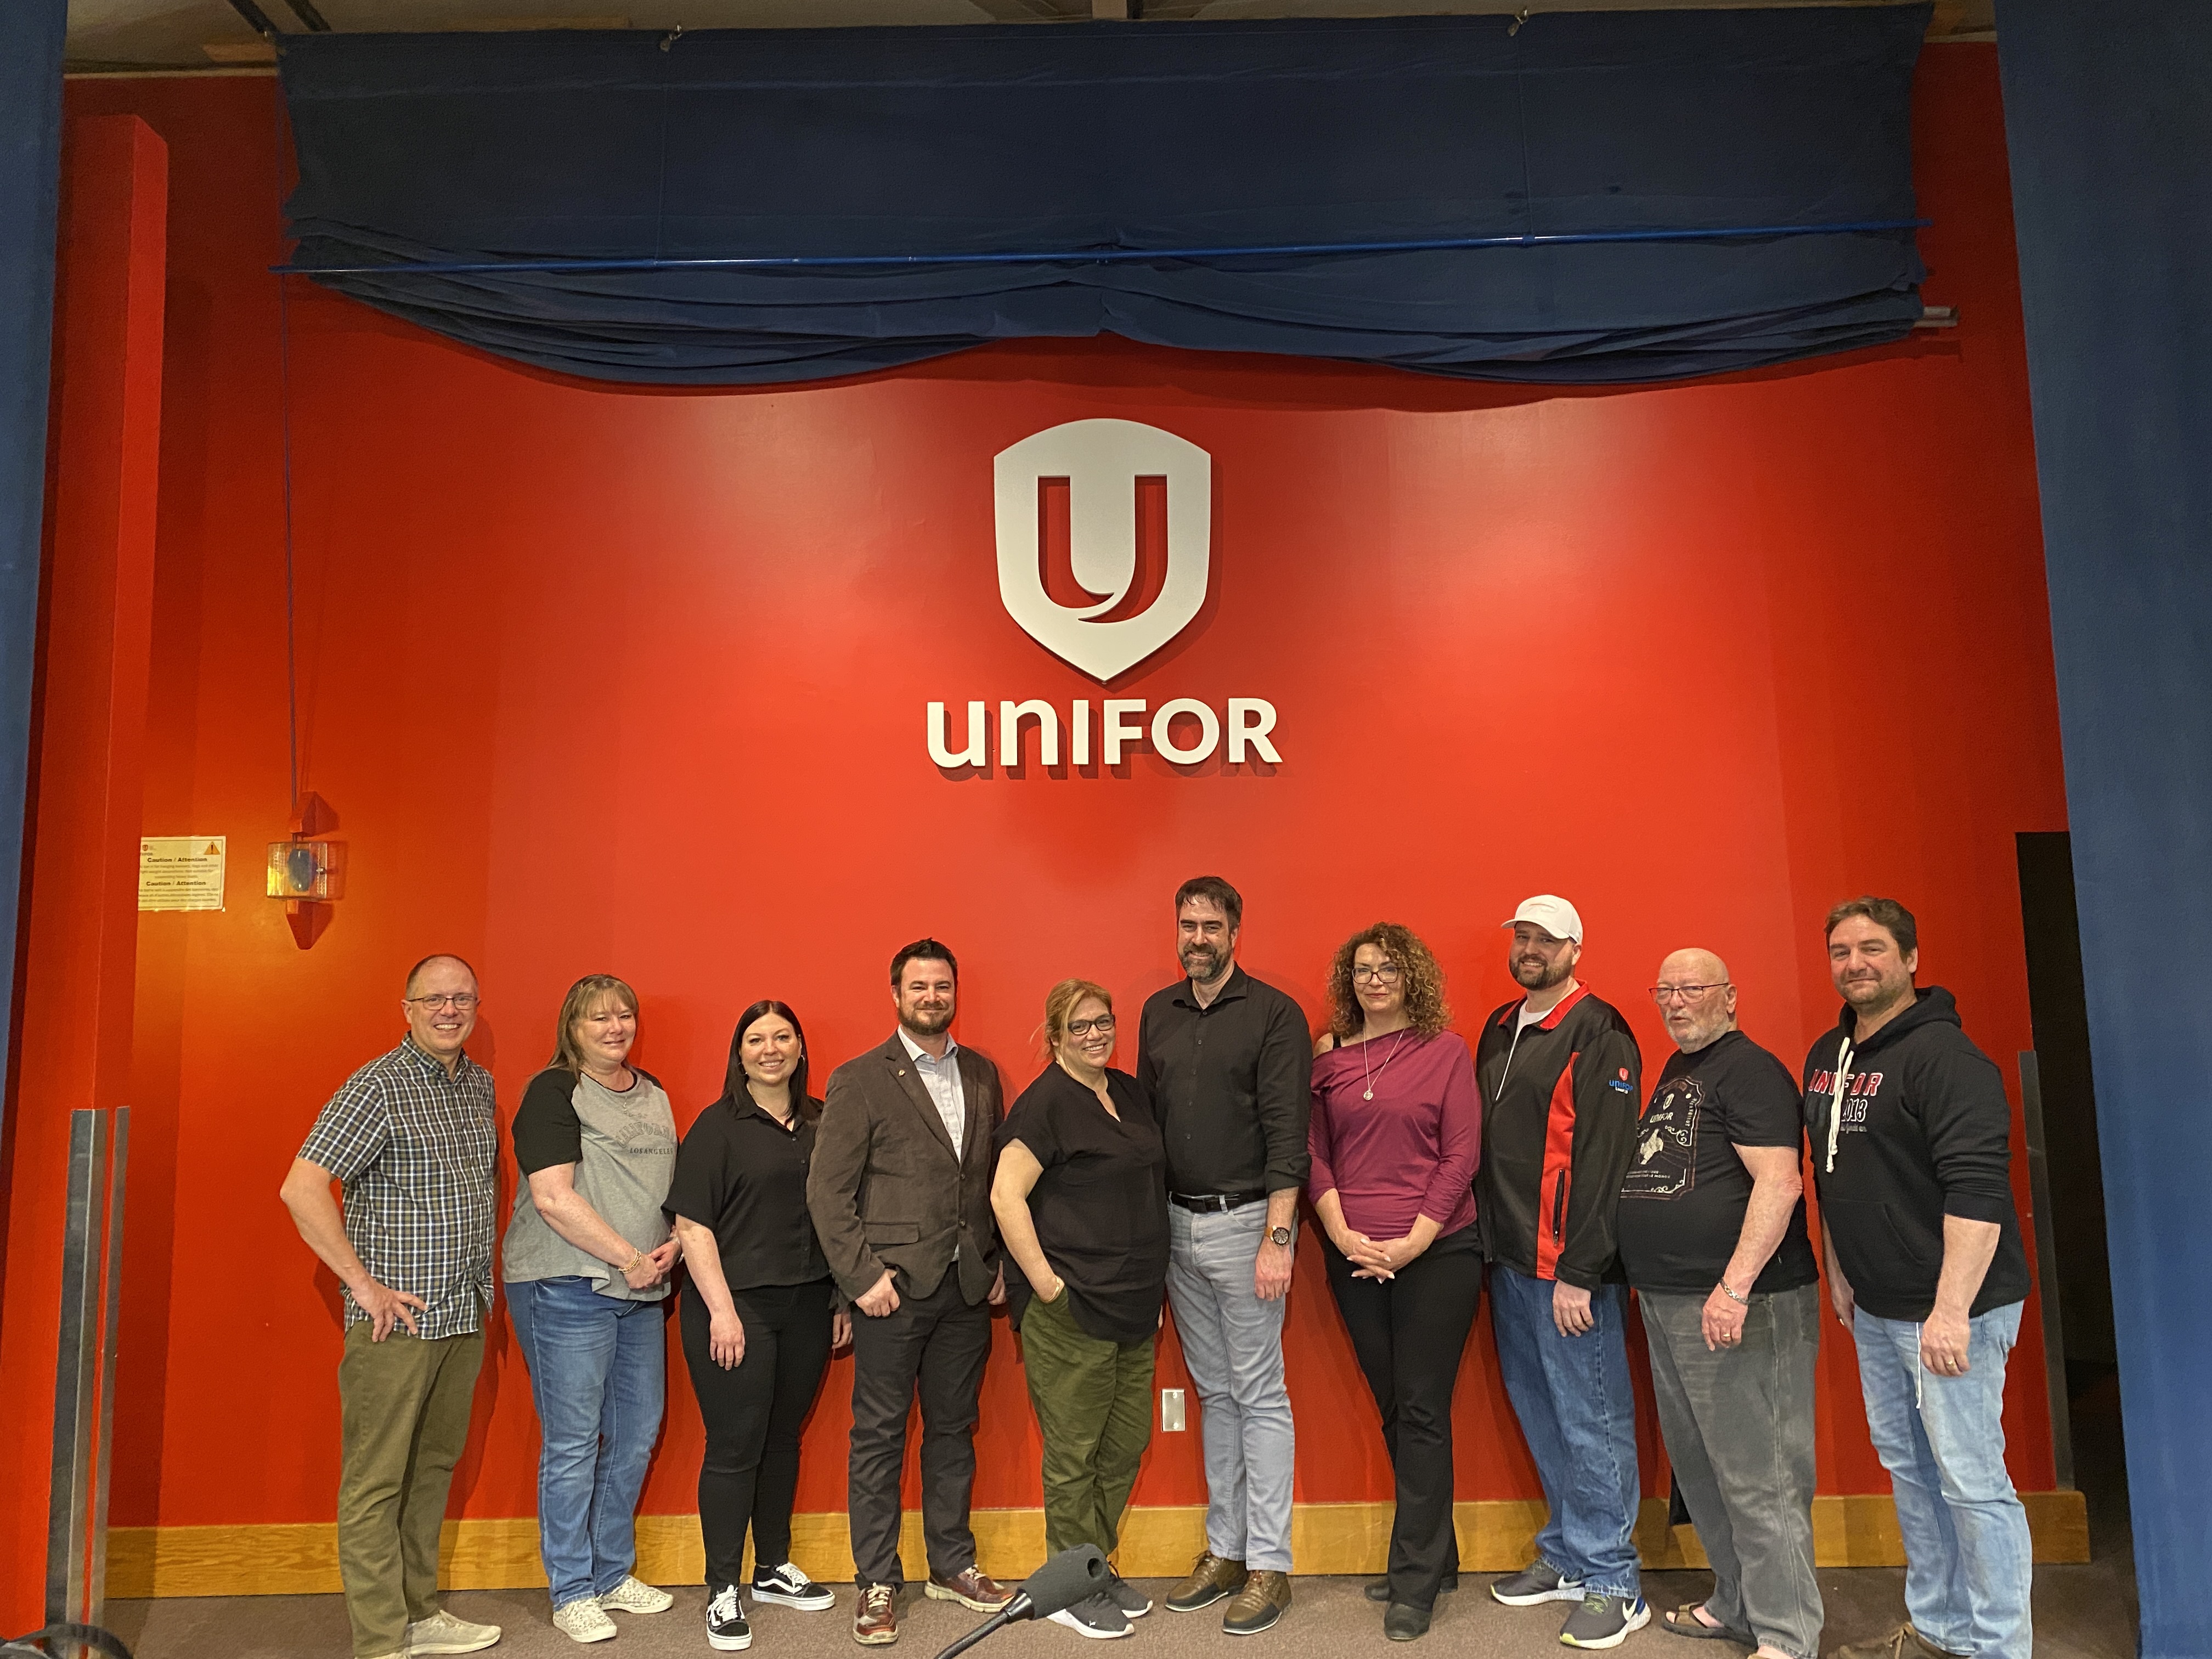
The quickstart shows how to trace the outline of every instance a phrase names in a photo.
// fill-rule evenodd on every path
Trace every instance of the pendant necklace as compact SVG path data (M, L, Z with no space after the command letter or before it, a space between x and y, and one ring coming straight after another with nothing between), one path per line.
M1370 1043L1363 1042L1359 1046L1362 1051L1363 1070L1367 1086L1362 1098L1369 1103L1374 1099L1374 1086L1403 1047L1401 1031L1400 1042L1394 1047L1390 1054L1385 1059L1381 1067L1374 1071L1370 1075L1367 1073L1367 1048Z

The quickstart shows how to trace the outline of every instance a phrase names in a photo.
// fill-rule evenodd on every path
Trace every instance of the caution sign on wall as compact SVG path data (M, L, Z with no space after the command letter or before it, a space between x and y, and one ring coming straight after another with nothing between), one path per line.
M227 838L220 836L142 837L138 905L141 911L218 911L223 908Z

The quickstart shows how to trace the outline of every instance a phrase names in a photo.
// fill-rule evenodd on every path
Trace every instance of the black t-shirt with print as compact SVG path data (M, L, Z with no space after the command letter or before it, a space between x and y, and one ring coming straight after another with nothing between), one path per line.
M1802 1149L1803 1133L1797 1082L1778 1059L1739 1031L1731 1031L1695 1053L1677 1052L1668 1060L1638 1124L1636 1146L1623 1183L1616 1224L1620 1256L1632 1286L1656 1292L1708 1294L1717 1283L1736 1249L1753 1182L1735 1146ZM1759 1293L1784 1291L1814 1283L1818 1275L1801 1197L1781 1243L1752 1287Z

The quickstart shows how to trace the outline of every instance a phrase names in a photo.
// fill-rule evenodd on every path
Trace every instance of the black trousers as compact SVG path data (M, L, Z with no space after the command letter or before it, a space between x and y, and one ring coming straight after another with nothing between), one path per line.
M1471 1225L1439 1239L1391 1279L1355 1279L1352 1264L1323 1237L1324 1255L1332 1289L1381 1417L1382 1435L1395 1471L1396 1506L1389 1559L1391 1601L1429 1610L1445 1577L1457 1576L1458 1555L1453 1515L1452 1395L1463 1352L1480 1304L1484 1268L1477 1229Z
M988 1303L969 1305L962 1297L957 1269L949 1267L933 1293L915 1297L898 1274L899 1308L879 1320L854 1309L854 1366L848 1480L850 1534L858 1585L904 1586L898 1550L902 1520L901 1486L909 1413L918 1394L923 1425L920 1459L924 1537L930 1575L949 1579L975 1565L975 1546L969 1519L975 1464L973 1437L993 1332Z
M738 1365L726 1370L710 1357L708 1310L687 1281L682 1295L679 1320L684 1352L705 1427L706 1443L697 1488L708 1589L741 1583L744 1548L750 1523L757 1565L770 1569L790 1559L792 1514L798 1477L801 1431L827 1365L831 1345L832 1282L827 1279L798 1285L757 1287L732 1293L746 1341Z

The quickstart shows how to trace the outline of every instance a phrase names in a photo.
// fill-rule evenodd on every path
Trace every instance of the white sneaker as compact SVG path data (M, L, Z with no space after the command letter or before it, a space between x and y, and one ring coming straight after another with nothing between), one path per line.
M623 1581L613 1589L596 1596L597 1604L604 1610L640 1613L655 1613L666 1611L673 1605L674 1597L664 1590L647 1584L632 1576L626 1576Z
M500 1626L470 1623L441 1608L428 1619L410 1623L407 1630L408 1644L404 1651L410 1656L441 1656L465 1654L489 1647L500 1640L501 1633Z
M554 1609L551 1623L559 1630L579 1644L589 1644L614 1638L618 1633L617 1626L592 1598L586 1597Z

